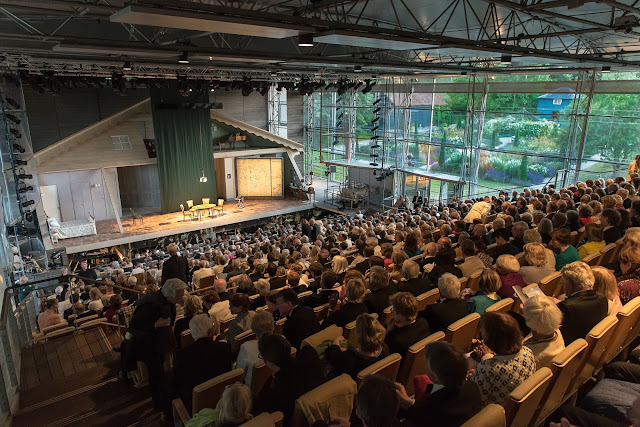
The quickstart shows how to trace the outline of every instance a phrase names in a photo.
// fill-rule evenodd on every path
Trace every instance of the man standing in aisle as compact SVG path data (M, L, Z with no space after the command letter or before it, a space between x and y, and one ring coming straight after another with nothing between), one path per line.
M171 243L167 248L170 258L163 263L161 280L160 287L164 284L166 280L173 278L179 279L185 283L187 283L187 275L189 268L187 259L177 254L178 250L176 243Z

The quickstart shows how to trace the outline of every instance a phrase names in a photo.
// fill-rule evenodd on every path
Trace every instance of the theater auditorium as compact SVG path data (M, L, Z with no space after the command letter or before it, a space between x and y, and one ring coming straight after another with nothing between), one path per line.
M298 427L468 426L473 427L640 427L640 3L629 0L0 0L0 355L0 424L9 426Z

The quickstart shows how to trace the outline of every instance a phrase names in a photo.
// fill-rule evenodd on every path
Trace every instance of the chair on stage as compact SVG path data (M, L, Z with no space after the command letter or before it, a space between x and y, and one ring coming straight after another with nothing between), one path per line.
M183 221L186 221L186 218L188 217L191 219L189 220L193 220L194 216L193 212L189 211L185 211L185 209L183 204L180 204L180 206L183 216Z
M219 212L218 215L220 215L224 213L223 210L224 199L218 199L218 203L217 206L213 207L212 209Z
M193 208L194 204L193 205L193 200L188 200L186 201L188 210L191 210Z
M211 204L210 203L210 198L203 198L202 200L202 204L205 205Z
M140 220L142 224L144 224L144 220L142 215L137 215L132 207L130 210L132 217L132 225L134 225L136 224L136 220Z

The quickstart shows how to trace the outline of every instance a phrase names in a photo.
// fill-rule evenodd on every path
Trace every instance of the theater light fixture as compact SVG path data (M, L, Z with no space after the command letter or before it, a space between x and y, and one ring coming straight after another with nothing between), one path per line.
M510 55L502 55L500 61L502 63L507 64L511 64L512 56Z
M602 68L602 72L609 72L611 71L611 67L609 66L603 66Z
M131 62L129 61L125 61L122 68L123 71L131 71L132 69Z
M183 64L189 64L188 52L183 52L178 59L178 63Z
M360 66L354 66L354 72L362 72L362 67Z
M202 183L206 183L208 179L207 178L204 174L204 170L202 171L202 175L199 179L199 182Z
M313 35L312 33L306 33L304 34L300 34L298 37L298 46L303 47L313 47L314 44Z
M202 174L198 181L201 183L206 183L207 181L207 177L205 176L204 167L204 153L203 149L202 130L202 126L200 123L200 140L201 160Z

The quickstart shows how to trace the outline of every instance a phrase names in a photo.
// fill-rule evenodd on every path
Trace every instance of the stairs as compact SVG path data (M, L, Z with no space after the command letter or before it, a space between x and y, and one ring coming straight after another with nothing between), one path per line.
M75 335L52 340L23 349L22 356L20 403L18 411L13 415L12 425L17 427L36 426L60 427L65 426L161 426L160 413L154 410L148 387L137 389L119 380L117 376L120 368L120 354L112 350L112 345L119 345L119 336L114 332L104 331L100 328L94 328Z

